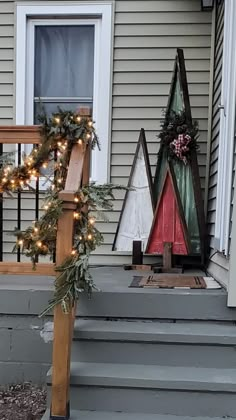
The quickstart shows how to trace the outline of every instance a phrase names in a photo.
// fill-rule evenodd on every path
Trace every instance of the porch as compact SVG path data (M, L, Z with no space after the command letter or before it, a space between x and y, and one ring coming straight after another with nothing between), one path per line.
M144 275L138 271L124 271L122 267L93 267L91 271L96 285L100 290L94 291L91 299L82 293L78 306L73 338L70 389L71 419L118 419L132 420L136 418L145 419L161 418L165 419L172 415L187 416L219 417L224 415L235 416L234 392L236 388L235 353L236 338L235 331L236 311L227 307L227 293L223 288L206 290L129 288L133 276ZM54 277L50 276L1 275L0 288L1 325L0 333L7 330L12 337L7 354L7 359L0 363L0 377L7 380L11 377L14 382L23 381L25 372L33 382L44 382L48 371L47 379L49 398L51 393L51 373L49 369L53 338L52 319L50 315L41 321L37 321L37 315L47 306L48 300L52 297ZM12 324L17 320L23 325L22 319L29 326L28 331L18 333L18 349L15 349L17 328ZM188 270L183 275L205 275L201 272ZM17 351L23 355L23 361L14 359ZM48 412L43 419L49 419Z

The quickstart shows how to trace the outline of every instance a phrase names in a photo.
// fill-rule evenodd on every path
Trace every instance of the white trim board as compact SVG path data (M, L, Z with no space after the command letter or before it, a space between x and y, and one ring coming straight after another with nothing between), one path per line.
M224 44L223 49L222 92L221 90L220 119L220 129L219 146L218 165L217 182L216 205L215 238L215 248L222 252L227 256L229 255L229 241L230 219L232 184L233 164L234 147L235 125L236 89L236 52L235 48L236 36L236 4L235 0L225 0Z
M63 25L67 17L79 20L82 25L86 19L88 23L94 22L95 27L95 60L93 103L93 118L95 121L95 125L101 144L101 151L94 150L92 154L92 169L91 176L92 180L98 183L108 182L110 176L109 169L110 153L111 111L112 57L113 16L114 10L113 5L113 1L97 2L65 2L52 2L21 2L16 4L16 124L32 124L33 94L32 96L33 77L32 64L27 67L27 49L33 47L33 38L28 36L29 25L45 18L55 17L63 19Z

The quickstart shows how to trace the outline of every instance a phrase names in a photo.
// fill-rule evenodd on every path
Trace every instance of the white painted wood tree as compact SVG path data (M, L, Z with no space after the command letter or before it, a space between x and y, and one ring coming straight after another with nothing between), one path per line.
M149 160L144 129L141 129L136 151L132 167L128 184L128 189L126 193L113 245L113 250L120 251L125 251L132 252L133 246L133 241L140 240L143 244L143 249L145 249L148 239L153 219L153 214L154 210L153 203L153 186Z

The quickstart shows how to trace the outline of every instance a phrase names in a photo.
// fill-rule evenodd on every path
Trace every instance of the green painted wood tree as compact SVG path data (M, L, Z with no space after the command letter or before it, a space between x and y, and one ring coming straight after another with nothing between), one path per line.
M180 196L186 222L190 244L190 255L201 255L202 261L204 260L205 250L205 241L206 233L204 217L204 212L197 156L197 124L192 121L191 109L190 104L183 49L177 49L177 51L167 107L162 125L162 129L159 136L161 140L160 148L154 182L154 192L155 202L157 203L163 183L163 177L165 176L167 165L171 165Z

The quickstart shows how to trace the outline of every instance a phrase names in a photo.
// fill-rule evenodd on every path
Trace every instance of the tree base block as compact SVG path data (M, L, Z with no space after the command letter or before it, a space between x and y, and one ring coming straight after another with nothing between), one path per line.
M137 265L131 264L129 265L125 265L123 266L124 270L135 270L146 271L150 271L152 270L152 266L150 265Z
M183 267L173 267L169 268L161 267L153 267L153 272L156 273L163 273L178 274L182 274L184 271Z

